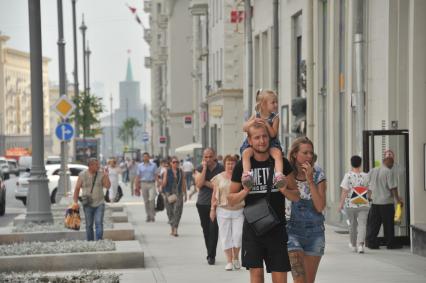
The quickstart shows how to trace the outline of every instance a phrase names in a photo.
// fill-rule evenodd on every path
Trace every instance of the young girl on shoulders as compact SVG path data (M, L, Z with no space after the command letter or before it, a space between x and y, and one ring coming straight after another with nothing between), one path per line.
M267 128L270 138L270 145L269 152L274 160L275 164L274 185L279 188L285 186L286 182L283 173L283 158L281 144L277 137L279 128L278 105L278 98L276 93L271 90L263 90L261 89L257 91L256 98L255 114L244 124L243 129L246 133L251 125L255 123L263 123ZM239 150L242 156L243 168L242 185L248 188L252 188L254 184L251 168L251 164L250 160L253 155L253 151L248 142L247 137Z

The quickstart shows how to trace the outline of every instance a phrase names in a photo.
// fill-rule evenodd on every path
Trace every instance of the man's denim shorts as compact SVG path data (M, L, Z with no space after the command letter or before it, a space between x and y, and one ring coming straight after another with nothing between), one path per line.
M288 251L303 251L306 255L315 256L321 256L324 254L325 246L325 228L323 223L291 223L291 222L287 224L288 242Z

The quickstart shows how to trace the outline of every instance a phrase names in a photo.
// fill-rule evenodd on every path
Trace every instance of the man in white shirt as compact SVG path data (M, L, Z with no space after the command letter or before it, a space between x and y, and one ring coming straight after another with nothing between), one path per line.
M191 162L189 157L183 162L182 169L186 178L187 190L190 190L193 180L192 176L193 174L194 167L192 162Z

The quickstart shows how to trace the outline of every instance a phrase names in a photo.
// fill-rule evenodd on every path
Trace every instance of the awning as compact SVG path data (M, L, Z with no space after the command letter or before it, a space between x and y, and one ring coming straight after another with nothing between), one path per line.
M193 143L185 145L184 145L175 149L175 154L181 155L185 155L187 154L192 155L195 148L202 148L202 145L198 143Z

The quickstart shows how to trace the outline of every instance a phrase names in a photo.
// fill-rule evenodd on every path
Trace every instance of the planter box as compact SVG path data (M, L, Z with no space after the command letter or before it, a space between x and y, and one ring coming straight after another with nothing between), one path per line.
M139 268L144 267L144 255L138 241L123 241L115 243L116 247L116 251L89 252L57 254L47 254L16 256L8 256L0 257L0 272L43 271L59 271L85 269L116 269Z
M63 231L35 232L20 232L12 233L12 227L4 227L0 229L0 244L7 244L23 242L31 242L36 241L45 242L61 240L86 240L86 230L75 231L71 230ZM113 228L104 230L104 239L109 239L115 241L127 241L135 239L135 235L133 227L130 223L114 223Z

